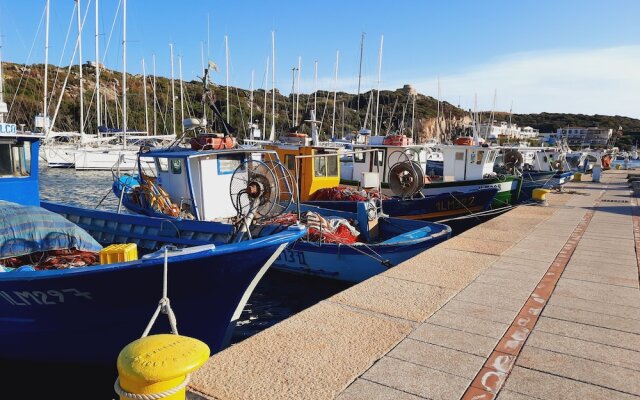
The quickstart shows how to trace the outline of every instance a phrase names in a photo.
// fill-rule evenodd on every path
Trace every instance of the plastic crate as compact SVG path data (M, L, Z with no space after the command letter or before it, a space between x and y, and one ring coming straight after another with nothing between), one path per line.
M109 264L121 262L133 261L138 259L137 245L134 243L130 243L126 244L113 244L108 246L104 248L99 252L101 264Z

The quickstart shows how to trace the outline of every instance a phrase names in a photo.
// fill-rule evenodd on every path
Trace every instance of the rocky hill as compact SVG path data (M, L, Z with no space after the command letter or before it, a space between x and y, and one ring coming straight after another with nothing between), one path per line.
M455 136L470 122L469 113L446 102L441 102L439 130L437 120L437 99L417 93L409 85L393 91L380 91L379 125L381 133L401 129L409 133L412 126L412 116L415 115L414 130L422 140L435 137L438 132L446 132ZM5 100L11 108L9 120L33 130L34 116L42 112L44 64L28 65L4 63ZM55 123L55 130L78 130L80 112L79 101L79 67L50 67L48 80L49 96L48 114L53 117L57 108L63 82L67 79L67 87L61 99ZM511 120L519 125L536 127L543 132L554 131L559 127L570 125L589 126L597 125L617 129L621 126L624 131L640 131L640 120L618 116L542 113L538 114L513 114ZM375 93L365 92L360 95L358 108L358 97L354 94L339 92L336 97L334 134L341 136L365 126L373 131L376 101ZM106 125L115 128L122 126L121 81L122 75L119 71L101 70L101 94L104 110L106 105ZM128 130L145 131L145 115L142 75L128 75ZM241 138L245 137L251 108L250 94L249 90L232 87L230 91L230 125L236 128L236 135ZM156 110L156 134L173 133L170 79L158 76L156 86L157 97ZM85 132L96 131L95 68L87 64L83 69L84 84ZM184 81L184 117L200 117L203 113L201 81ZM317 119L321 121L321 136L331 137L334 105L332 92L317 91ZM292 97L281 95L276 89L276 131L280 132L292 127ZM262 128L265 90L255 90L253 100L253 118ZM217 86L213 89L219 110L226 116L226 88ZM314 94L301 94L299 99L300 119L303 113L313 108ZM153 130L153 103L151 77L147 77L147 95L150 130ZM181 116L180 103L180 82L176 80L176 119L179 132ZM267 128L271 125L271 93L267 92ZM508 120L507 113L496 113L496 120ZM488 118L488 113L483 113L483 120ZM415 111L412 96L415 95Z

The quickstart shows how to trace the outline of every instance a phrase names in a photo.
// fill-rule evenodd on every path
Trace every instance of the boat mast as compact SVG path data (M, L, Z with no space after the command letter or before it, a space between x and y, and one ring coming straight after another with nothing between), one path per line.
M378 126L379 122L378 118L379 110L380 90L381 74L382 58L383 42L385 36L381 35L380 47L379 52L378 74L377 83L377 90L376 109L375 120L376 118L375 127L375 136L379 135L379 130Z
M149 135L149 124L148 111L147 90L147 86L146 73L145 62L144 58L142 58L142 62L143 82L143 95L144 99L145 117L145 126L147 135Z
M272 122L270 135L269 140L275 140L275 122L276 118L275 111L275 31L272 31L272 89Z
M81 13L81 9L80 0L76 0L78 13L77 17L78 37L78 54L79 76L79 84L80 116L80 134L84 139L84 114L83 99L84 95L83 82L82 54L82 30Z
M95 57L96 93L96 129L99 133L98 127L100 126L101 116L100 88L100 71L99 48L99 0L95 0Z
M254 97L254 75L255 71L253 69L251 72L251 79L250 100L250 118L249 125L251 136L250 138L253 139L253 117Z
M126 71L126 11L126 0L123 0L123 61L122 84L122 96L123 102L122 106L123 114L123 148L127 148L127 103L126 94L127 90Z
M45 39L45 49L44 82L43 105L43 120L44 130L45 136L48 135L49 128L48 117L47 119L48 109L47 99L48 93L48 64L49 42L49 12L50 0L46 0L46 16ZM3 102L2 97L2 93L1 82L2 80L0 75L0 106ZM0 118L2 118L2 114L0 114ZM1 70L0 73L1 76Z
M318 114L317 113L317 96L318 86L317 81L318 83L318 63L317 59L314 63L314 113Z
M363 53L365 34L366 33L362 32L361 37L360 50L359 71L358 81L357 96L357 108L356 108L358 119L358 123L360 120L360 116L359 112L360 108L360 97L361 85L362 65Z
M205 72L204 53L204 44L201 40L201 70L203 71L203 75ZM203 118L206 123L206 117L207 111L206 113L207 108L203 103Z
M291 92L291 96L292 116L291 114L292 120L292 126L296 126L297 125L295 120L296 120L295 99L295 76L296 68L295 66L291 68L292 72L292 83Z
M436 136L438 140L442 141L440 129L440 80L438 76L437 87L437 108L436 129Z
M339 57L339 50L337 50L336 53L335 75L334 86L335 86L334 90L333 107L332 126L331 130L332 138L333 140L335 137L335 130L336 108L338 79Z
M154 135L157 134L157 126L156 107L157 103L156 88L156 63L155 54L152 54L152 60L153 84L152 82L153 88L153 127Z
M411 133L413 140L414 138L414 143L417 143L419 138L416 136L415 131L415 110L416 100L417 94L412 94L413 98L412 105L412 110L411 129Z
M7 106L4 102L3 89L3 85L2 64L2 44L0 41L0 123L4 123L4 115L7 110ZM45 93L45 97L46 99L46 95ZM48 6L48 1L47 4ZM1 40L1 35L0 38Z
M299 113L299 106L300 90L300 86L301 64L301 56L298 57L297 78L297 83L295 111L295 116L294 125L297 125L298 120L297 120Z
M173 134L175 137L176 133L175 110L175 96L174 73L174 61L173 44L171 43L169 44L170 50L171 73L171 81L172 103L172 116Z
M178 58L179 66L179 70L180 92L180 97L181 119L181 133L184 133L184 91L183 87L182 68L182 57L180 56Z
M261 134L261 139L264 139L264 135L266 134L267 126L266 128L267 118L267 96L268 80L269 66L269 62L270 60L268 55L266 62L264 80L264 96L263 119L263 128Z
M225 42L225 49L226 71L226 119L228 123L230 120L230 106L229 83L229 57L228 36L226 35L224 36Z

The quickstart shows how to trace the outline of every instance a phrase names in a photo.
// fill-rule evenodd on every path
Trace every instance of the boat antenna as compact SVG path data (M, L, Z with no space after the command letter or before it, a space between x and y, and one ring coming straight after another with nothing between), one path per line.
M363 53L365 36L365 32L362 32L361 37L360 49L359 70L358 82L357 95L357 109L356 107L358 118L358 122L360 125L360 97L361 85L362 67Z

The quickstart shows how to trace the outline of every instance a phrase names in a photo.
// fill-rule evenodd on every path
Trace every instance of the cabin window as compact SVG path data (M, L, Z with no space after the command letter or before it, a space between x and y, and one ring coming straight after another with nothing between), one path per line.
M296 163L295 155L291 154L287 154L286 156L285 154L285 160L287 169L291 171L295 171L295 161Z
M462 152L456 152L455 155L455 159L456 161L460 161L464 160L464 153Z
M30 175L30 171L31 153L30 142L25 142L21 143L16 143L12 144L8 143L0 143L0 176L9 177L24 177Z
M174 174L181 174L182 170L182 160L180 159L174 158L176 159L171 159L171 172Z
M379 150L374 153L374 165L383 166L384 164L384 152L383 150Z
M243 163L244 159L244 154L231 154L227 155L218 155L217 159L218 169L218 175L229 174L234 173L237 168Z
M365 161L365 153L359 152L354 154L354 161L357 163L364 163Z
M484 157L485 151L478 151L477 157L477 161L475 162L479 165L482 164L482 161Z
M326 176L326 157L314 157L314 173L316 177L321 177Z
M169 168L169 163L168 158L160 157L162 158L158 157L160 158L156 158L156 162L157 170L161 172L168 172Z
M338 159L337 155L335 156L331 156L327 157L327 176L338 176Z

